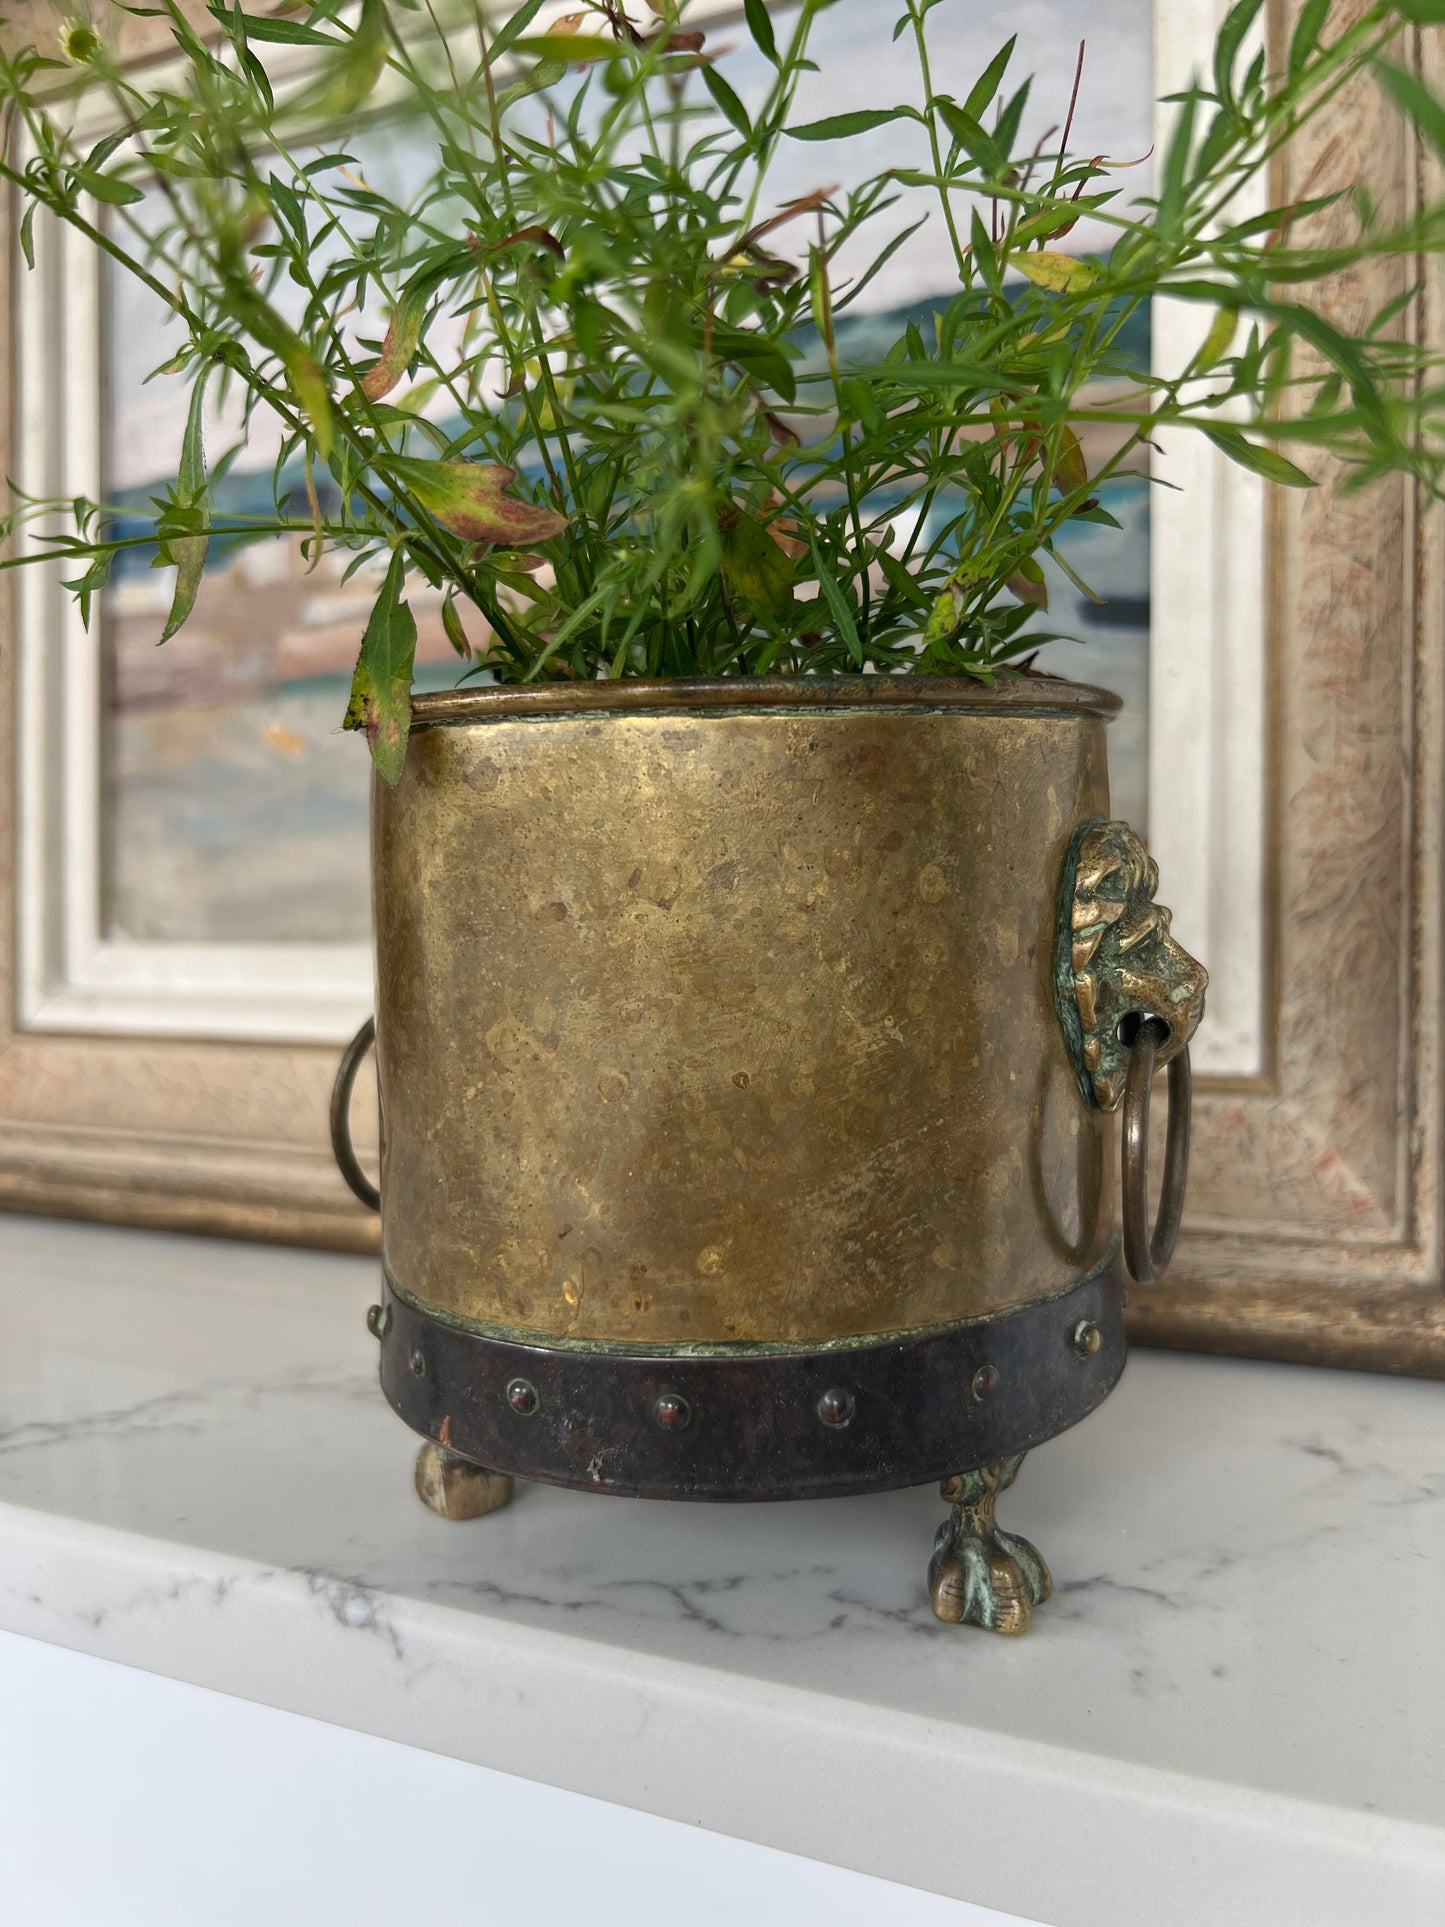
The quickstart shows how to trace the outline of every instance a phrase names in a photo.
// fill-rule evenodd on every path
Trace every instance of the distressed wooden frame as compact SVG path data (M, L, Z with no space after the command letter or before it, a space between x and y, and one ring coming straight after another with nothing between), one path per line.
M1186 1230L1172 1276L1154 1293L1136 1293L1131 1319L1136 1342L1445 1376L1445 1295L1441 1243L1441 783L1445 770L1442 522L1400 482L1355 499L1289 495L1268 504L1267 703L1248 720L1266 741L1263 938L1247 927L1241 953L1262 960L1257 1071L1197 1079L1195 1161ZM325 1123L335 1047L98 1031L65 1035L21 1027L15 915L16 790L0 788L0 1206L370 1251L376 1223L353 1202L333 1169ZM1378 199L1397 208L1421 192L1425 163L1401 123L1364 93L1292 167L1303 176L1335 137L1341 170L1363 153ZM0 598L0 748L17 745L17 681L10 597ZM0 365L13 372L14 268L7 210L0 210ZM1247 521L1237 497L1215 493L1212 524L1219 553ZM1440 334L1441 268L1432 261L1414 324ZM1159 0L1159 20L1206 22L1214 0ZM1354 281L1334 296L1345 317L1380 298ZM1285 34L1298 0L1274 0L1271 34ZM1232 911L1212 903L1206 953ZM132 50L143 57L151 23L129 22ZM1439 85L1439 49L1422 43L1416 51ZM12 422L0 419L0 453L9 468ZM1228 811L1217 773L1211 808ZM1255 576L1254 556L1242 557L1241 582ZM1254 897L1236 915L1254 924Z
M1135 1294L1131 1331L1137 1342L1445 1377L1445 1277L1442 1273L1442 822L1445 722L1445 521L1406 481L1394 481L1355 497L1278 490L1270 504L1267 953L1267 1057L1260 1077L1205 1082L1196 1090L1194 1156L1187 1224L1171 1274L1157 1291ZM1388 216L1440 193L1440 170L1377 90L1364 85L1292 153L1277 199L1329 191L1362 173ZM1445 278L1439 258L1393 263L1338 280L1327 305L1343 326L1357 325L1384 296L1420 284L1410 326L1441 341ZM1413 55L1437 93L1445 81L1440 33L1417 31ZM1290 0L1271 19L1278 46L1298 9Z

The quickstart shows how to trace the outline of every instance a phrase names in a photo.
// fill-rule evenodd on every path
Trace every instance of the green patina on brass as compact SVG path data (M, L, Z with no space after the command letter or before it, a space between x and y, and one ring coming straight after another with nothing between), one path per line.
M1124 822L1093 820L1076 829L1063 867L1059 900L1054 979L1059 1017L1085 1100L1105 1111L1114 1111L1121 1100L1134 1037L1140 1019L1157 1017L1167 1026L1168 1038L1158 1049L1156 1063L1161 1068L1185 1050L1203 1015L1208 973L1171 935L1171 911L1155 902L1159 872L1135 832Z
M1025 1455L1019 1454L1000 1463L962 1473L944 1482L942 1496L953 1503L952 1513L938 1531L929 1571L930 1600L936 1617L945 1623L971 1623L1002 1634L1018 1635L1028 1631L1035 1606L1047 1600L1053 1588L1049 1569L1035 1547L1027 1540L998 1528L995 1513L997 1497L1014 1483Z

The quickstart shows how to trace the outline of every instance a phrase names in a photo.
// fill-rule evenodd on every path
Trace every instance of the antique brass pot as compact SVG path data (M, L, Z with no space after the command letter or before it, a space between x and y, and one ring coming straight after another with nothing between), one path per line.
M820 1496L943 1479L955 1510L935 1549L931 1592L939 1615L1021 1630L1049 1581L1034 1549L996 1529L991 1507L1025 1450L1087 1414L1117 1381L1125 1351L1108 1114L1145 1058L1185 1069L1205 983L1153 903L1153 867L1125 826L1109 823L1104 725L1115 697L1034 676L997 686L929 678L855 677L492 687L418 697L402 781L373 793L384 1299L372 1314L388 1399L426 1437L418 1488L442 1512L477 1513L505 1500L511 1474L610 1492L709 1499ZM1176 1084L1168 1179L1153 1255L1166 1261L1182 1193L1188 1094ZM346 1104L369 1026L346 1055L333 1110L339 1157L359 1195L377 1202L345 1135Z

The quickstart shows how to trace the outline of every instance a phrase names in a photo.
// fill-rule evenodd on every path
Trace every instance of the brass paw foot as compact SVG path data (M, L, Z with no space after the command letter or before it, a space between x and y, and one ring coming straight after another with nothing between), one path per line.
M929 1569L930 1600L936 1617L946 1623L972 1623L1002 1634L1019 1635L1030 1629L1034 1607L1048 1599L1053 1585L1048 1569L1032 1543L998 1528L995 1518L996 1497L1013 1483L1025 1455L1021 1454L998 1464L958 1474L942 1483L942 1496L953 1503L952 1516L939 1528Z
M415 1489L423 1504L442 1517L456 1521L480 1517L509 1505L515 1493L512 1476L474 1464L441 1445L428 1441L419 1451L415 1466Z

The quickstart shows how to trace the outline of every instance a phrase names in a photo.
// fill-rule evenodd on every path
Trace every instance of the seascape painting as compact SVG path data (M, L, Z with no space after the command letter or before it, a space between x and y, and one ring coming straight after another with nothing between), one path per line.
M231 545L214 540L197 608L179 637L157 648L173 589L169 571L152 568L142 547L124 557L99 603L105 675L103 924L108 937L157 942L355 942L368 938L367 795L371 772L363 743L340 731L350 675L377 583L363 571L342 581L349 554L332 549L310 570L294 537ZM941 0L929 25L950 71L973 78L1010 34L1018 34L1017 67L1036 76L1029 109L1037 138L1066 117L1080 39L1088 45L1071 146L1139 163L1121 189L1126 199L1148 191L1152 110L1149 0ZM1142 475L1107 484L1102 499L1122 530L1079 524L1060 547L1102 600L1090 601L1051 565L1048 626L1075 639L1046 644L1038 665L1118 691L1126 707L1111 729L1115 812L1145 831L1148 667L1148 482ZM188 399L182 382L155 371L175 340L156 301L116 269L104 279L104 499L143 529L151 498L174 476ZM824 68L798 100L798 120L911 96L917 85L906 44L889 42L878 0L842 0L830 13ZM866 354L869 331L911 315L924 329L953 290L935 222L924 228L870 285L839 338L844 356ZM230 469L217 497L224 514L270 513L274 449L259 421L249 447ZM402 199L421 137L371 128L348 144L376 188ZM410 597L418 625L417 686L448 686L464 671L442 628L440 599L417 585ZM780 202L832 183L826 151L800 143L777 171L772 196ZM725 68L742 99L762 90L761 58L743 41ZM907 159L894 126L859 144L865 167L881 169ZM1081 222L1066 245L1083 254L1107 245L1107 230ZM1128 345L1147 361L1147 326ZM1090 470L1105 449L1084 439ZM301 473L282 478L303 499Z

